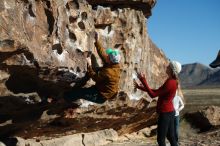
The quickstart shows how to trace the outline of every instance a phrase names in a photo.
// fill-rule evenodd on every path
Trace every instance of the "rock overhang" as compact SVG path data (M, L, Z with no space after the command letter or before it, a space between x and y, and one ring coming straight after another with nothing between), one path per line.
M145 16L145 17L149 18L152 15L151 10L155 5L156 4L156 0L87 0L87 2L93 6L101 5L104 6L109 6L113 8L113 9L116 8L125 8L127 7L138 10L141 10Z

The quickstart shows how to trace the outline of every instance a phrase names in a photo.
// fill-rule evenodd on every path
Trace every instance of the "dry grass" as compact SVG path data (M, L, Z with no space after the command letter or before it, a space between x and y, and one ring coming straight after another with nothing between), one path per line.
M183 112L185 113L186 112L196 111L201 109L207 106L215 105L216 106L220 106L220 88L203 88L201 89L183 89L183 92L185 100L185 107Z

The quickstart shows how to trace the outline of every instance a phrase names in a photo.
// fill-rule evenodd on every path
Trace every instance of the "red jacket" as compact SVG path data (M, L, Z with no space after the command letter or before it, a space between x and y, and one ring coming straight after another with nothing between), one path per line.
M143 86L139 86L139 90L140 89L144 91L148 92L149 96L152 98L159 97L157 103L157 112L160 113L166 112L170 112L174 111L174 107L172 101L176 93L177 85L177 81L174 79L167 79L165 83L158 89L156 90L152 90L147 83L145 78L141 78L140 81L142 82Z

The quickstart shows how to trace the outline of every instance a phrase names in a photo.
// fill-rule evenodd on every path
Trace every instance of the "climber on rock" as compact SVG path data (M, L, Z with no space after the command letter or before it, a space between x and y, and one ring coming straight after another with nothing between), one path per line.
M86 59L88 64L87 69L87 76L92 79L95 83L96 84L92 86L87 88L76 88L71 90L64 93L64 99L67 101L75 101L78 99L83 99L100 104L105 102L106 100L114 98L117 95L119 88L120 72L121 74L119 62L120 62L120 54L118 49L114 49L108 48L109 49L104 49L101 44L98 40L98 36L96 32L95 37L95 46L99 56L102 60L103 64L103 66L97 69L93 69L92 66L92 62L90 57ZM94 58L94 55L90 56Z

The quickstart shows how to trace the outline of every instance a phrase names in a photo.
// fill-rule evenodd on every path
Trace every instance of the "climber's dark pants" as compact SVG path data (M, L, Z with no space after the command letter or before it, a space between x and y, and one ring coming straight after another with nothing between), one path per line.
M78 99L83 99L93 102L100 104L104 103L107 100L103 97L102 97L96 87L97 86L92 86L88 88L80 88L74 89L70 91L64 93L64 99L69 102L74 101L76 101Z
M160 113L159 116L158 120L157 137L157 141L159 145L160 146L166 146L165 140L166 136L169 141L171 145L172 146L178 146L177 142L176 141L175 134L174 123L174 119L175 113L174 111L172 112Z

